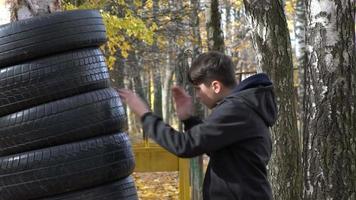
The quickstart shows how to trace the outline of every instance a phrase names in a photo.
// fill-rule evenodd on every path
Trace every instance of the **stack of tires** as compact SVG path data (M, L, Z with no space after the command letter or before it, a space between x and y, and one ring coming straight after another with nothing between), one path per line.
M116 91L110 87L108 70L103 55L98 46L106 42L105 26L99 12L92 10L76 10L56 13L32 18L0 26L0 200L104 200L137 199L137 194L131 174L134 168L134 159L125 126L126 119L122 103Z

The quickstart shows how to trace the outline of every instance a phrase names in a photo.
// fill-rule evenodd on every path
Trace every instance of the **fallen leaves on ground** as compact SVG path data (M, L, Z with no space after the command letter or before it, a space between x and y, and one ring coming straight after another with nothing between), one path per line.
M133 173L138 194L140 200L178 200L179 194L179 187L178 172L155 172L139 173L135 172L137 173Z

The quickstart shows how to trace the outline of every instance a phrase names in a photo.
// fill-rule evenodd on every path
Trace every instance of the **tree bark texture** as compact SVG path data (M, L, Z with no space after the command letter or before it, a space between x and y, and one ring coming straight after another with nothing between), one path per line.
M221 26L221 14L219 8L219 1L217 0L211 0L211 3L208 10L207 23L207 29L208 45L208 49L209 51L213 50L216 51L225 52L225 48L224 41L223 32Z
M202 200L202 196L203 174L203 167L202 156L196 156L198 157L191 158L189 164L190 162L190 172L191 194L191 199L194 200ZM179 52L178 56L178 60L176 68L176 76L177 84L188 90L188 93L191 94L193 93L193 88L189 82L187 76L187 74L189 70L189 64L188 60L189 56L189 52L182 48ZM180 123L180 130L183 130L182 123Z
M154 58L155 56L155 64L152 70L153 70L153 77L154 99L154 103L153 107L154 113L162 117L162 86L160 65L161 64L157 57L159 57L157 55L159 52L159 48L157 44L157 36L155 33L154 38L154 42L152 47ZM153 15L153 21L157 24L158 24L159 0L153 0L153 5L152 9Z
M304 199L309 200L334 199L341 200L349 200L356 199L356 113L355 108L356 100L355 41L355 1L351 0L320 1L316 0L306 0L307 22L306 39L307 61L305 68L304 85L305 91L303 101L303 129L304 145L303 154L304 182L305 186Z
M170 91L172 83L173 74L174 72L174 68L172 54L171 52L175 51L174 46L176 46L171 43L168 45L171 47L167 48L170 50L165 54L166 58L166 63L165 61L166 66L163 69L164 76L162 76L163 80L162 91L162 110L163 118L168 124L170 118L169 109Z
M200 30L200 26L199 15L200 5L199 0L190 0L191 7L190 20L191 27L192 31L192 43L193 49L191 55L193 61L201 53L202 45ZM190 159L190 165L191 183L192 187L191 198L193 200L203 200L202 194L203 176L204 178L203 171L203 156L199 156L194 158ZM196 99L194 90L190 85L190 91L193 98L195 114L198 116L203 117L204 113L204 109L200 103ZM186 52L182 51L179 57L186 60L181 63L185 63L189 66ZM181 74L186 77L188 74Z
M232 44L231 40L229 42L228 39L233 39L231 37L231 15L232 11L231 2L230 0L224 0L224 2L223 4L225 8L225 27L224 27L226 39L227 41L226 40L227 45L225 45L225 53L228 55L232 55L232 51L231 44Z
M192 0L190 1L191 5L191 11L190 18L192 30L192 42L193 46L192 57L193 59L197 57L201 52L202 40L201 41L200 30L200 23L198 10L200 10L200 7L199 0Z
M296 107L296 95L293 86L293 70L290 40L285 15L283 10L283 6L279 0L244 0L245 7L253 32L252 34L253 42L259 64L257 72L266 72L271 78L274 83L278 107L279 117L272 129L273 151L272 158L268 167L274 196L274 200L299 200L302 194L301 163L301 147L297 128Z
M8 0L9 5L10 3L11 21L16 21L42 15L49 13L60 11L61 11L61 5L60 0Z

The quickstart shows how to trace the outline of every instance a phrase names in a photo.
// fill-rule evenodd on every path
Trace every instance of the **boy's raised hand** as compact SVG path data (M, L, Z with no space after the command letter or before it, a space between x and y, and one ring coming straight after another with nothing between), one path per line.
M192 98L183 88L178 86L174 86L173 88L172 86L172 93L175 104L177 115L180 120L185 120L192 116L193 114L193 107Z
M123 101L138 117L142 117L145 113L150 112L150 110L147 104L138 96L130 90L126 89L117 89L119 95Z

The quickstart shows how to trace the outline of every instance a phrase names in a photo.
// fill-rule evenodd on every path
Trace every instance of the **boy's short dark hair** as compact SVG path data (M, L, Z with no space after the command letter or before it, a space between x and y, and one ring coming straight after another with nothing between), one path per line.
M215 51L211 51L206 53L201 54L194 60L190 69L188 73L188 78L190 82L194 85L204 84L209 85L212 81L217 80L221 82L224 86L229 87L236 85L234 65L230 57L219 52Z

